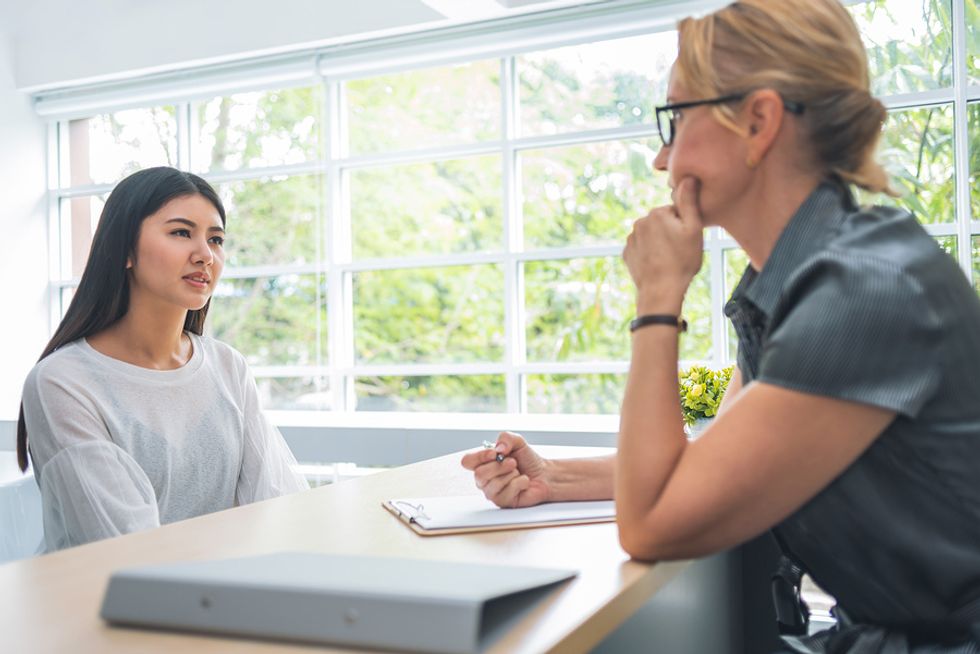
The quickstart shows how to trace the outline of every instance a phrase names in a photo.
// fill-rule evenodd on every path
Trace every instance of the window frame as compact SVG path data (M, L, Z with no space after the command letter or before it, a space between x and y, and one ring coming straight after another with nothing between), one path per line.
M175 74L150 76L122 84L103 85L36 95L38 113L49 118L49 199L51 270L51 329L59 322L62 291L77 286L78 278L62 278L59 265L64 238L58 211L61 200L109 192L113 184L62 187L60 180L66 178L68 120L148 105L176 105L178 167L192 169L192 102L240 92L311 86L321 94L321 158L304 163L203 174L212 184L284 175L321 174L324 184L323 261L314 264L253 266L225 270L225 279L294 273L318 273L326 276L328 345L326 366L253 366L255 377L323 376L329 379L333 414L354 413L353 379L360 376L379 375L503 374L506 386L506 416L527 416L525 374L627 373L629 361L529 363L525 357L525 304L523 264L530 261L619 256L622 247L601 245L527 250L523 248L520 155L526 151L599 142L657 138L657 123L577 131L544 136L519 136L516 129L519 84L515 59L523 53L671 30L678 15L713 9L725 3L712 0L700 2L632 2L619 6L590 6L328 48L282 58L269 58ZM352 277L356 272L494 262L504 269L504 361L460 364L356 364L354 358ZM480 154L501 154L504 246L500 251L448 255L351 260L349 171L371 166L423 162ZM349 156L345 149L346 82L355 79L492 58L500 65L501 131L498 140L413 150ZM980 86L968 86L964 0L953 0L953 84L949 88L881 98L889 111L949 104L953 107L954 138L955 222L924 225L930 235L957 237L957 261L968 275L972 274L972 241L980 232L980 217L971 218L969 185L958 181L969 179L967 104L980 101ZM724 314L724 251L739 246L719 229L711 228L704 245L710 268L712 345L710 359L682 361L682 366L698 363L720 368L733 361ZM432 415L433 424L466 423L474 414ZM613 416L599 416L603 433L614 433ZM558 424L574 425L569 416L538 414ZM337 422L330 416L297 423L327 425ZM289 412L272 412L284 424L295 422ZM365 413L384 424L383 414ZM503 423L489 414L475 414Z

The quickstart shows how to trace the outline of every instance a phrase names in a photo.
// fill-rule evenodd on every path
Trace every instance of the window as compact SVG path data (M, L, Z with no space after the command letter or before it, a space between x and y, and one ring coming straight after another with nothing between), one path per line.
M382 46L367 66L330 69L281 86L203 97L172 97L156 106L113 110L58 122L56 199L60 265L55 281L55 310L66 308L82 270L99 213L116 180L143 167L166 164L197 172L213 183L229 210L228 261L208 319L210 333L239 349L252 364L266 408L316 411L616 414L630 354L626 325L633 314L633 288L619 254L632 222L670 197L651 165L659 146L651 108L663 99L677 36L660 16L643 35L634 24L605 28L589 43L570 43L558 32L513 55L503 34L497 51L444 59L441 45L410 67ZM891 109L878 152L903 196L895 199L862 195L861 201L889 202L912 211L980 287L980 151L980 18L975 0L874 0L849 4L867 44L874 91ZM719 367L735 359L735 339L722 310L748 260L730 237L714 228L706 234L704 262L684 304L691 331L682 341L682 365L697 362Z

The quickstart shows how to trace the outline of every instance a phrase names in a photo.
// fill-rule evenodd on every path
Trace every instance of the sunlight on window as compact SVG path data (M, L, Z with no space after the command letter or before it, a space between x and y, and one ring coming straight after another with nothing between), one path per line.
M946 87L952 85L952 33L949 22L951 11L950 0L873 0L852 5L850 9L860 29L868 54L873 95L880 95L914 92Z
M192 105L193 127L192 168L199 172L211 172L301 163L319 158L319 133L321 94L317 88L304 87L274 91L245 93L219 97Z
M655 34L566 47L521 55L516 59L520 85L521 135L538 135L651 123L653 119L653 106L664 101L669 68L676 55L677 32L670 31Z
M143 168L161 165L175 166L177 162L177 140L176 111L174 105L144 109L132 109L68 122L69 156L67 181L72 187L92 184L114 184L126 176Z

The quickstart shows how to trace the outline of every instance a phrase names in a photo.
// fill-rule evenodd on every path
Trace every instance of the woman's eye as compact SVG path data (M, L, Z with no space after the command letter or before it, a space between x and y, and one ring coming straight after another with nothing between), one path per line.
M225 239L222 237L218 236L214 236L209 240L214 244L219 246L223 246Z
M172 231L171 234L177 236L189 237L190 235L190 231L186 229L179 229Z

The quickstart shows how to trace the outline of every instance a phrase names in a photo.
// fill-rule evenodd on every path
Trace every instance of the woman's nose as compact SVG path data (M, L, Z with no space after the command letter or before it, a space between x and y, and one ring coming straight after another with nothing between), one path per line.
M670 146L662 146L658 152L653 162L653 166L654 170L663 172L667 170L668 152Z
M193 259L195 263L212 264L214 257L214 255L206 240L197 244L193 253Z

